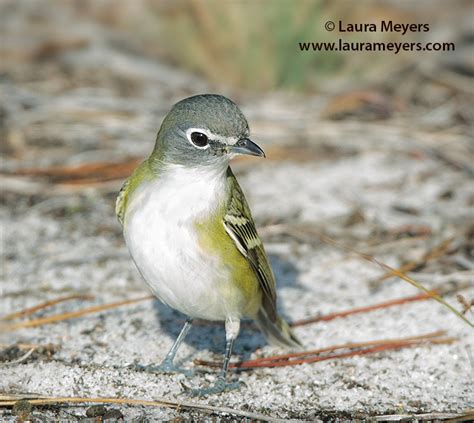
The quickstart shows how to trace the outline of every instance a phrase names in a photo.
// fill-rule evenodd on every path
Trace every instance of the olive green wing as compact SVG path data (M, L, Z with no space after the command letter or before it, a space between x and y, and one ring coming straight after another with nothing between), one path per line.
M260 238L257 233L251 214L250 210L244 195L229 166L227 173L227 181L228 197L224 219L224 225L228 233L235 243L240 252L246 257L257 276L263 293L263 308L271 321L277 321L276 300L276 293L275 280Z
M130 183L130 178L125 181L120 190L117 197L116 201L115 212L118 220L123 227L123 225L127 202Z
M115 209L116 215L121 225L123 226L125 221L125 216L129 200L132 196L133 193L142 183L150 180L157 176L151 169L149 161L145 160L135 169L130 177L125 181L118 194L116 201L116 205Z

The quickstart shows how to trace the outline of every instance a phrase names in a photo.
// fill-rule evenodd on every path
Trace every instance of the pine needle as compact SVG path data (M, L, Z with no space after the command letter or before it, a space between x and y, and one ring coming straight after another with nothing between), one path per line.
M347 310L321 315L306 318L291 322L289 325L293 327L298 326L302 326L323 321L327 321L350 316L356 314L367 313L373 311L414 302L430 300L433 297L427 293L420 293L420 294L398 298L366 306L358 307ZM453 285L440 285L436 287L431 291L443 295L459 291L470 286L468 283L460 283Z
M365 260L377 265L389 272L390 275L396 276L414 286L425 293L448 309L459 318L469 325L470 327L474 328L474 323L469 320L459 311L437 294L436 292L432 291L425 287L420 283L409 277L399 270L392 267L382 262L369 254L362 252L341 244L328 236L318 231L313 228L307 227L290 226L282 224L278 224L264 228L270 233L284 233L298 238L306 242L312 240L311 236L316 236L322 241L345 251L355 254Z
M376 353L383 351L414 347L430 344L449 344L455 342L456 338L443 336L447 333L444 331L438 331L432 333L416 336L394 339L379 340L363 342L352 342L313 350L277 355L239 362L230 364L229 368L250 369L260 367L275 367L292 366L307 363L312 363L334 359L347 358L351 357ZM195 364L213 367L220 367L221 363L202 360L195 360Z
M191 410L206 411L212 413L229 415L264 421L282 421L266 415L258 413L235 409L227 407L221 407L200 403L171 401L164 399L158 399L153 401L129 398L117 398L109 397L105 398L95 397L33 397L30 395L17 395L13 396L5 395L0 395L0 407L13 407L17 401L23 400L27 400L30 404L39 406L44 405L67 404L85 404L89 403L104 404L115 404L139 406L160 407L170 408L180 410Z
M20 329L40 326L45 324L54 323L94 313L103 311L125 305L127 305L155 298L153 295L146 296L133 299L124 300L111 303L94 306L71 312L68 312L59 314L36 319L12 324L6 324L1 326L0 329L7 331L12 331Z
M0 318L0 320L12 320L30 315L40 310L51 307L62 302L74 300L93 300L94 296L90 295L80 294L74 294L67 296L59 297L55 299L47 301L38 305L31 307L12 313Z
M420 261L410 261L402 265L398 270L403 273L405 273L426 265L430 261L442 257L451 247L453 239L447 239L442 242L434 247L426 253L423 256ZM393 273L390 271L376 279L372 284L378 284L388 279L393 276Z
M301 319L290 323L290 326L294 327L298 326L302 326L322 321L329 321L337 318L346 317L351 315L365 313L394 306L400 305L412 302L422 301L430 299L431 295L425 293L414 295L414 296L399 298L367 306L359 307L343 311Z

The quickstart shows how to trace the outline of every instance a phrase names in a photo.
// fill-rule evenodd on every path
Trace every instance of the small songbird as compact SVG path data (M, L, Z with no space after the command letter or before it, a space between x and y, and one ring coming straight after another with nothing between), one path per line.
M257 233L247 201L229 165L230 159L239 154L266 157L261 148L249 139L249 128L246 119L235 103L223 96L207 94L190 97L176 103L163 121L152 154L133 173L120 190L116 204L116 214L123 227L124 237L130 253L139 271L154 293L162 302L186 315L188 319L171 349L160 365L144 367L151 372L166 372L181 371L173 363L176 352L189 330L193 318L225 322L226 346L223 368L214 386L192 392L198 395L206 395L236 388L239 383L228 383L226 377L233 344L239 332L241 318L253 319L271 344L295 348L300 345L287 323L277 314L275 280L262 243Z

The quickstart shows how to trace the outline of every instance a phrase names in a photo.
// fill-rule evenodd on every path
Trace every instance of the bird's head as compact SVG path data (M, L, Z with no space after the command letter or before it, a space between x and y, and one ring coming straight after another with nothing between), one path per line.
M246 119L235 103L221 95L206 94L189 97L175 104L164 120L158 133L155 147L151 158L166 164L175 164L185 166L211 166L226 165L232 157L238 154L244 154L265 157L264 152L259 146L249 139L249 127Z

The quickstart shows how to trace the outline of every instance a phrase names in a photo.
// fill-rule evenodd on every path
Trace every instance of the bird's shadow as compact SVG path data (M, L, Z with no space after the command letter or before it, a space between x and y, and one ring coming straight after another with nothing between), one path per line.
M192 346L198 350L207 350L217 354L223 354L225 347L225 331L224 322L213 322L196 320L184 341L188 345ZM243 321L238 339L235 343L233 353L243 359L248 359L251 353L262 346L266 345L266 341L261 332L248 322ZM186 316L164 304L157 300L154 303L154 309L163 332L167 334L173 341L177 338L186 320ZM277 283L277 289L290 287L296 289L304 289L298 285L297 280L298 271L294 264L286 260L280 256L271 255L269 256ZM289 316L286 315L284 308L284 301L280 294L278 304L279 314L289 320ZM163 351L159 354L164 357L168 351Z

